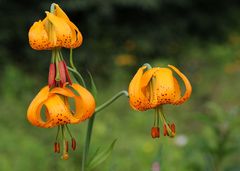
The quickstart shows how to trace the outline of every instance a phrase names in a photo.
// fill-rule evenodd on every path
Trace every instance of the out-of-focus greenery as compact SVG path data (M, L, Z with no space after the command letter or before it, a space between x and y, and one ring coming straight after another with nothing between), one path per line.
M181 106L164 105L165 112L169 120L176 123L177 135L174 139L163 137L154 141L150 136L150 130L153 120L153 111L141 112L133 111L129 106L128 101L124 96L111 106L97 115L93 133L91 154L99 147L107 147L116 138L118 139L111 157L96 169L102 171L108 170L114 171L151 170L153 163L158 163L163 171L177 170L181 171L216 170L235 171L240 170L240 138L239 134L240 122L240 95L239 91L240 79L240 1L170 0L116 0L112 1L82 0L69 0L67 1L56 1L67 13L71 19L80 29L84 37L84 42L81 48L74 51L75 60L78 68L85 75L87 70L91 71L98 88L98 104L102 103L120 90L128 88L128 84L139 66L146 62L156 66L164 67L168 64L172 64L178 67L191 81L193 88L192 98ZM45 17L44 11L49 9L51 1L15 1L0 0L0 61L1 65L0 76L0 133L1 137L0 146L0 170L6 171L39 170L66 170L71 171L80 170L82 149L85 135L86 123L70 126L77 140L78 146L76 152L70 152L70 160L62 161L59 156L53 153L53 144L57 129L44 129L31 126L26 119L26 111L29 104L41 87L47 84L48 65L50 61L50 52L32 50L28 44L28 30L32 23ZM64 50L66 58L69 51Z

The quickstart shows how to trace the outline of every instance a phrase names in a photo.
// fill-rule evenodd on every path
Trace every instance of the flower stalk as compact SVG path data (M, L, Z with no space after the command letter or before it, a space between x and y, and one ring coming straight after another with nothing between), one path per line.
M95 111L92 117L89 119L88 124L87 132L86 136L84 149L82 159L82 171L84 171L86 166L86 162L87 160L88 154L90 147L92 131L96 114L101 111L107 107L120 97L124 95L124 96L128 97L128 92L125 90L123 90L114 95L111 99L107 100L107 101L95 109Z

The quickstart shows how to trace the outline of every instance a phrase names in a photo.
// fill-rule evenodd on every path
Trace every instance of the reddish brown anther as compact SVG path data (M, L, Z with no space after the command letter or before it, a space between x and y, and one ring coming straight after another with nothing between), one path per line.
M167 136L174 137L176 132L175 129L175 124L174 123L170 125L169 123L168 126L171 130L171 133L169 133L167 127L165 123L164 125L164 136Z
M68 152L68 141L65 141L65 144L66 152Z
M72 139L72 143L71 146L74 151L76 148L76 141L73 137Z
M60 153L60 143L57 143L57 153Z
M54 152L57 153L57 142L55 142L54 145Z
M159 127L152 127L151 132L152 139L153 138L159 138L160 136L160 131Z
M59 61L61 62L58 62L59 71L60 77L60 82L61 86L64 85L65 81L66 83L66 74L64 65L64 61Z
M55 153L59 153L60 151L60 144L57 142L55 142L54 145L54 151Z
M164 136L168 136L168 132L166 124L164 124L163 129L163 134Z
M49 71L48 82L49 87L55 86L56 80L55 82L56 71L55 64L53 63L51 63L49 67Z
M175 124L173 124L175 123L171 124L171 129L174 134L176 133L175 128Z
M67 76L67 80L71 86L72 82L68 71L67 66L65 62L66 61L63 61L65 72L66 78Z

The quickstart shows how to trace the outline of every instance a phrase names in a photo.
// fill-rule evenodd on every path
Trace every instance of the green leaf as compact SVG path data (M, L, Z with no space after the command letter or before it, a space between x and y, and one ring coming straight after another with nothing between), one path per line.
M91 91L94 97L96 98L97 94L97 89L94 81L92 76L90 72L88 70L88 74L90 78L91 87Z
M110 145L108 148L102 151L99 150L99 149L95 152L95 156L93 156L93 158L88 162L87 166L87 170L91 170L97 166L102 163L109 157L113 150L115 144L117 140L116 138Z

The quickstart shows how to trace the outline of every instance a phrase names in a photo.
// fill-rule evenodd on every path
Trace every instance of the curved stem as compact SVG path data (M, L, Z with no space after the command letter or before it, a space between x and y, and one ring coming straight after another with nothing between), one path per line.
M82 171L86 170L85 169L86 161L87 161L88 153L90 146L92 131L95 118L96 113L101 111L102 110L107 107L120 97L123 95L127 96L128 98L128 92L125 90L123 90L119 92L110 99L95 109L95 112L91 118L89 119L88 124L87 132L86 136L85 145L83 153L82 164Z
M68 66L67 65L67 69L78 76L82 83L85 88L86 88L86 84L81 74L76 70Z
M99 112L108 106L120 97L120 96L125 95L127 98L128 96L128 92L125 90L123 90L119 92L110 99L101 105L96 108L95 111L95 115L98 111Z
M74 64L73 59L73 51L71 47L70 49L70 64L72 68L76 71L77 71L77 70Z

